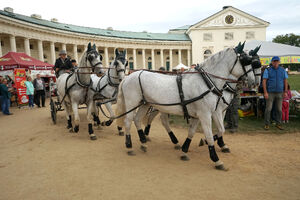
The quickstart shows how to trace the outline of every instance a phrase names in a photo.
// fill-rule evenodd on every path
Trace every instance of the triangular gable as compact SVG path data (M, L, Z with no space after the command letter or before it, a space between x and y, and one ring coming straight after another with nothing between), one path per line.
M229 27L248 26L262 26L266 27L270 24L267 22L261 19L249 14L242 11L233 7L230 6L201 21L191 26L187 31L187 33L192 29L201 29L219 27ZM225 18L230 15L233 16L233 22L230 24L226 23Z

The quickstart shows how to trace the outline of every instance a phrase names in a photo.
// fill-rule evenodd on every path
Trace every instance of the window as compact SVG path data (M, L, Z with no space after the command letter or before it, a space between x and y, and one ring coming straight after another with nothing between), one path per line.
M43 56L44 59L47 59L47 55L45 53Z
M32 44L30 44L30 49L34 49Z
M59 50L59 48L57 47L55 47L55 51L58 52Z
M212 33L204 33L203 36L203 41L212 41Z
M138 51L138 55L142 55L142 51Z
M160 51L155 52L158 54L156 55L160 55Z
M133 60L133 57L130 57L129 60Z
M225 40L233 40L234 39L234 35L233 32L228 32L226 33L225 34Z
M77 52L80 53L82 52L82 49L77 49Z
M1 41L1 46L4 46L4 41Z
M100 55L101 54L104 54L104 51L103 50L99 50Z
M148 57L148 60L152 60L152 58L150 57Z
M211 56L212 55L212 51L208 49L204 51L204 60Z
M135 69L133 67L133 62L129 62L129 66L131 70Z
M113 56L108 59L110 60L114 60L114 57Z
M151 70L152 68L152 62L148 62L148 69Z
M255 32L251 31L247 32L246 33L246 39L254 39L255 37Z

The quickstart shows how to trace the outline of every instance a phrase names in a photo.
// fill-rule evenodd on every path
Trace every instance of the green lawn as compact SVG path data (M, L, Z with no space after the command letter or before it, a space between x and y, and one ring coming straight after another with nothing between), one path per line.
M289 75L288 82L291 88L291 90L295 90L299 91L300 89L300 75Z

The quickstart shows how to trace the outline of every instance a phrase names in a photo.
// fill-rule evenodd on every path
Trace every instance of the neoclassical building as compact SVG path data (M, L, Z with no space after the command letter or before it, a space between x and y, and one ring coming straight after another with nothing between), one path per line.
M193 63L198 63L213 54L225 48L237 45L239 41L256 40L260 40L264 41L266 38L266 29L270 23L230 6L224 6L222 10L192 25L187 25L174 29L170 29L168 33L135 32L114 30L110 27L106 29L93 28L62 23L56 19L46 20L36 13L29 16L14 13L13 9L8 7L0 11L0 57L10 51L19 52L24 52L29 55L42 61L53 64L58 56L58 52L63 49L67 50L69 56L78 60L87 47L88 42L95 43L99 51L104 56L103 65L107 67L114 58L114 50L117 48L121 50L126 49L130 68L135 69L147 68L152 69L157 69L162 66L167 67L168 71L180 63L189 66Z

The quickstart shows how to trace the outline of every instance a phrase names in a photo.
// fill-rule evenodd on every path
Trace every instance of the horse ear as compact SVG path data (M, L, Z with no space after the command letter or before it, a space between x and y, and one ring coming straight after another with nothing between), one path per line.
M117 48L116 47L115 52L116 57L120 56L119 55L119 52Z
M243 51L245 44L245 40L241 47L241 51Z
M93 49L96 50L96 46L97 45L93 44Z
M87 51L90 51L91 49L91 43L89 41Z

